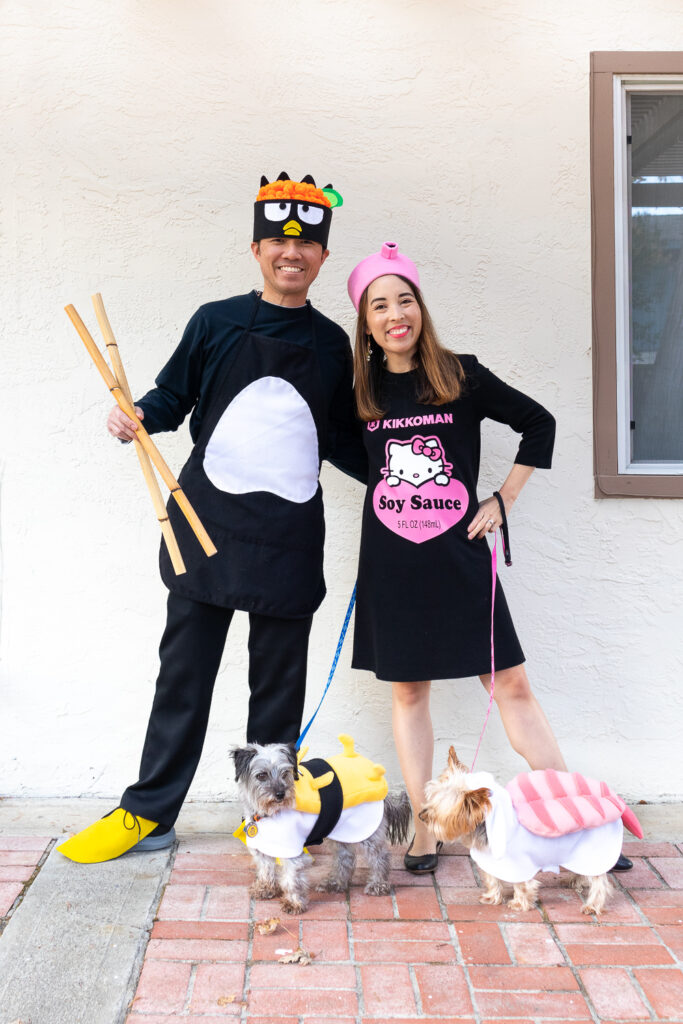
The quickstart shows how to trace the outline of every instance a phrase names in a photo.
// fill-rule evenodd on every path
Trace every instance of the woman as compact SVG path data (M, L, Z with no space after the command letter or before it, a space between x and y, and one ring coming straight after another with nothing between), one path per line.
M393 243L385 243L381 250L359 263L349 278L348 291L358 313L354 360L356 398L370 465L369 485L364 509L359 567L353 665L392 683L392 720L397 753L413 810L416 832L405 858L406 869L419 874L436 870L438 852L434 839L418 817L426 783L432 776L433 732L429 708L431 679L479 676L485 688L490 689L491 641L491 556L485 536L502 525L502 513L496 496L477 502L481 420L488 417L507 424L522 435L514 465L498 491L508 515L534 468L550 468L555 428L554 419L541 405L502 382L470 355L458 357L441 346L420 293L417 268ZM494 618L495 658L494 696L511 745L533 768L567 769L556 739L531 689L523 663L524 659L500 583L496 583Z

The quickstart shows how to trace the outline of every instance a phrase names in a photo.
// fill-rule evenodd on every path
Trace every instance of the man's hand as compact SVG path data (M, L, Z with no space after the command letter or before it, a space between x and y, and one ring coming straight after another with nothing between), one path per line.
M135 437L138 425L123 412L117 404L112 409L107 420L107 428L111 435L123 441L132 441ZM140 420L144 420L144 413L142 409L136 406L135 411Z

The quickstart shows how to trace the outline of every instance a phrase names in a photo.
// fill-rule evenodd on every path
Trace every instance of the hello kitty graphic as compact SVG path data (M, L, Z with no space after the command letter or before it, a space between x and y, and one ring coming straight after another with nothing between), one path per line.
M409 441L403 442L389 440L386 447L387 459L387 466L381 471L390 487L397 487L402 481L417 488L430 481L440 486L449 485L452 463L446 462L442 446L438 438L415 435Z
M372 495L372 505L377 518L389 530L406 541L419 544L441 536L457 524L465 516L469 503L468 491L464 483L452 477L453 464L446 460L444 449L438 437L414 435L408 441L388 440L386 444L386 463Z

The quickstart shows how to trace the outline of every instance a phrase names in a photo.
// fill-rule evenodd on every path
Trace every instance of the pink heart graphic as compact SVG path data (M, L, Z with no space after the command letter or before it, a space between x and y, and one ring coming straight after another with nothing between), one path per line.
M373 506L378 519L388 528L398 535L414 543L421 543L444 533L461 520L466 513L469 502L467 489L461 482L451 479L447 486L441 486L430 480L417 488L403 481L394 487L389 486L383 478L376 486L373 496Z

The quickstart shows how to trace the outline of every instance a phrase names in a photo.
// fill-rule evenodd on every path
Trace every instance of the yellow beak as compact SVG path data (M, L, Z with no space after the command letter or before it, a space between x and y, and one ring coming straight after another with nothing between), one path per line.
M298 222L294 220L289 220L285 225L283 229L283 234L289 236L299 236L302 231L302 227Z

